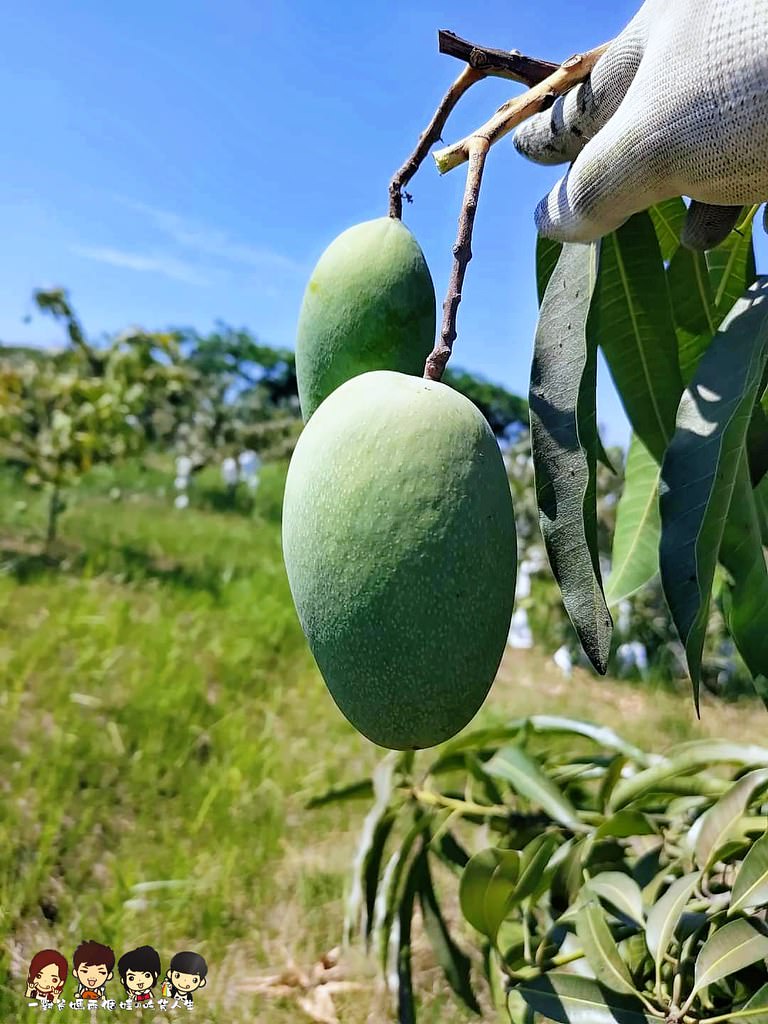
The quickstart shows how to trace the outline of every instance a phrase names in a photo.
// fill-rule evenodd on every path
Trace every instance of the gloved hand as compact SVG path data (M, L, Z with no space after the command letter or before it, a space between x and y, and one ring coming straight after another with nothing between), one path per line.
M564 241L591 241L617 228L633 214L662 200L681 195L693 199L682 239L688 247L702 250L718 245L735 225L744 206L768 200L768 0L648 0L597 63L589 79L556 101L552 107L520 125L513 140L520 153L545 165L574 161L568 172L536 209L535 220L541 235Z

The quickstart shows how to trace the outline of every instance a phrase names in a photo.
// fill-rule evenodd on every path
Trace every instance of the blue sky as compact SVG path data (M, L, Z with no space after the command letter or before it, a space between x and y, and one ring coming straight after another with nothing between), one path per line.
M307 0L160 0L105 4L102 0L19 0L5 6L0 92L5 99L0 150L2 177L0 192L0 339L8 343L57 341L57 327L36 316L25 325L34 286L66 285L87 329L94 335L136 324L152 329L184 324L206 330L218 319L251 329L266 343L292 347L298 310L308 274L326 245L349 225L387 213L387 181L408 153L461 64L437 53L437 30L445 27L473 41L557 60L611 37L630 19L640 0L550 1L545 8L496 0L475 3L404 0L368 3ZM453 362L526 393L535 316L533 208L562 171L524 162L507 139L495 147L487 164ZM425 251L442 303L464 181L463 169L440 179L430 157L410 186L415 201L403 216ZM518 86L490 79L473 87L447 125L445 142L459 138L490 115ZM608 443L625 443L628 429L603 363L598 413Z

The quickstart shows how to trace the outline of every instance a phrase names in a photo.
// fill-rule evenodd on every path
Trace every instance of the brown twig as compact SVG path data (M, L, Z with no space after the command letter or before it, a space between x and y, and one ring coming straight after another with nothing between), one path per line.
M452 349L456 334L456 320L466 268L472 257L471 241L480 188L486 158L491 144L482 137L472 139L469 157L469 164L456 241L453 248L454 260L447 293L443 306L443 319L440 336L425 364L424 376L429 379L440 381Z
M482 47L461 38L448 30L439 30L438 35L439 49L441 53L461 59L474 69L482 72L487 76L500 77L520 82L530 87L540 82L556 71L560 65L526 56L516 50L506 51L494 48Z
M433 144L441 139L441 133L448 117L461 97L471 86L485 77L483 72L466 67L452 84L440 103L429 124L420 136L417 146L411 155L393 177L389 186L389 216L398 219L402 218L402 209L403 189L415 174ZM407 200L411 202L411 197L405 192Z
M438 32L438 40L440 52L465 60L468 64L450 87L441 101L428 126L422 133L414 151L393 177L389 186L389 216L398 219L402 217L403 190L423 162L433 144L441 140L441 133L450 114L463 94L475 83L489 76L509 78L531 86L541 81L557 69L557 65L524 56L517 51L504 52L500 50L477 46L445 30ZM406 199L410 202L412 198L405 192Z
M499 108L493 117L467 137L433 154L439 172L443 174L466 162L476 139L481 138L493 145L523 121L546 108L554 98L566 92L588 76L609 44L604 44L584 54L576 54L563 63L550 75L531 88L525 93L508 101Z

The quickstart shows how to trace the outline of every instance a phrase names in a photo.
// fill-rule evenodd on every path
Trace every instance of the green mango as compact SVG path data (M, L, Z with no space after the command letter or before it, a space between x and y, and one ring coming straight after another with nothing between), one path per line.
M509 484L499 447L484 417L468 399L445 384L389 371L372 371L345 382L322 403L300 437L288 470L284 499L282 536L285 565L299 619L323 678L341 711L362 734L381 746L397 749L428 748L453 736L472 719L488 693L504 651L513 608L517 557L515 520Z
M433 282L421 248L410 230L398 219L383 217L353 226L337 237L322 255L313 272L305 292L299 318L296 348L296 370L301 411L305 422L333 390L352 377L371 370L388 369L420 376L435 340L436 304Z

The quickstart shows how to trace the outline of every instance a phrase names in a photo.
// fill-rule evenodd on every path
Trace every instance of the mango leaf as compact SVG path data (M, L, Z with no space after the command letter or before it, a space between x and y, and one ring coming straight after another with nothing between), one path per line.
M392 944L394 948L395 968L390 974L389 986L396 996L398 1024L416 1024L416 1014L413 989L411 963L412 959L411 934L413 911L417 888L418 874L411 869L408 876L402 900L398 909L397 924L392 933Z
M501 749L485 764L484 769L490 776L503 779L509 783L514 791L541 808L555 820L575 831L586 831L585 827L578 817L575 809L554 783L541 769L537 763L516 746L509 746Z
M636 990L626 965L620 957L615 939L610 930L597 900L587 900L579 909L576 916L576 933L588 962L598 981L613 991L632 995Z
M700 872L695 872L677 879L649 911L646 926L646 943L656 965L657 989L659 984L661 965L684 909L701 877Z
M550 833L543 833L536 837L521 851L520 866L520 874L516 884L513 899L515 904L536 895L537 891L547 887L547 876L546 869L558 844L555 836Z
M353 799L368 798L373 795L373 787L370 779L365 779L339 787L333 787L309 800L306 804L306 809L314 809L330 803L339 802Z
M422 852L418 859L416 870L418 871L418 892L425 930L436 958L442 969L451 988L468 1007L476 1013L480 1013L480 1009L470 983L471 961L457 946L450 935L436 897L427 858L426 852Z
M681 247L675 254L666 273L677 337L679 363L683 381L687 383L691 378L702 355L709 345L722 319L716 309L704 254Z
M732 890L730 906L728 911L729 915L746 909L768 904L768 835L762 835L751 847L740 867L735 879Z
M600 436L599 432L596 432L596 450L597 460L608 470L615 475L617 475L617 471L610 459L606 451Z
M694 984L688 1003L703 988L716 982L750 965L756 961L768 957L768 937L759 932L745 920L738 920L726 924L711 935L703 945L697 957L694 972Z
M381 878L374 907L372 928L382 968L386 969L386 965L391 931L397 918L398 909L403 895L403 880L408 878L407 869L411 852L416 841L430 826L430 816L424 815L413 824L389 859Z
M736 1011L731 1018L732 1024L768 1024L768 984L765 984L739 1009L745 1011L745 1016L739 1016ZM758 1009L764 1009L765 1013L758 1013Z
M768 683L768 572L765 561L756 493L752 490L746 454L742 452L735 479L733 494L720 548L720 560L730 576L721 593L721 600L725 621L738 650L751 673L756 691L766 702Z
M657 829L651 820L644 814L635 810L622 810L611 816L599 826L595 833L596 838L611 837L624 838L632 836L651 835L657 833Z
M658 492L660 476L660 467L634 432L631 438L626 467L624 489L616 510L616 522L613 540L611 573L606 584L606 600L609 605L617 604L636 592L657 574L659 567L660 518Z
M680 245L680 237L687 214L687 208L682 198L676 197L657 204L648 211L655 229L661 252L662 257L665 263L670 262Z
M631 877L621 872L606 871L595 876L585 883L585 889L595 894L628 919L642 926L644 921L644 916L641 890L636 881Z
M756 279L755 259L753 240L753 221L756 208L752 208L738 227L738 231L732 232L720 246L706 253L706 258L716 310L720 316L724 316Z
M663 787L673 780L691 784L691 793L695 795L698 791L695 783L699 782L721 784L721 780L709 779L701 774L693 778L685 777L688 772L699 771L718 763L730 763L747 766L768 765L768 748L722 740L697 740L676 746L674 756L662 760L632 777L622 780L614 789L610 802L611 809L619 809L651 792L665 791Z
M755 791L768 783L768 769L764 768L750 772L742 778L702 816L697 832L694 848L694 856L696 864L703 869L709 868L720 849L731 836L734 828L744 814Z
M537 235L536 250L536 273L538 300L539 305L541 305L549 281L560 257L562 249L562 243Z
M368 935L372 924L371 913L375 896L375 884L371 892L373 866L375 863L377 877L385 843L392 825L393 815L390 800L392 796L395 772L399 756L398 752L392 751L379 762L373 774L375 801L365 818L353 864L352 885L346 908L344 928L345 943L349 941L356 930L364 928Z
M465 918L477 930L495 942L499 928L511 905L520 867L520 858L517 851L492 848L480 852L471 858L462 874L459 890L460 905Z
M751 483L753 488L757 488L768 472L768 416L758 400L753 410L747 434L747 447L749 462Z
M648 213L639 213L628 220L618 231L602 240L599 271L587 328L588 335L599 342L634 431L659 464L674 432L675 416L683 385L678 362L677 341L668 295L665 271L653 223Z
M505 725L480 729L461 735L443 746L441 754L429 770L430 775L442 769L446 759L461 751L484 749L514 738L523 731L541 735L556 734L568 734L586 738L601 746L623 753L638 764L647 764L657 759L658 755L649 754L627 741L610 728L586 721L553 715L533 715L513 720Z
M685 647L697 705L701 659L715 568L751 412L768 353L768 307L765 303L768 287L765 283L756 286L734 307L699 363L696 372L681 400L677 418L677 429L662 463L660 499L662 529L660 555L662 586L674 621Z
M560 588L564 604L584 650L598 672L605 674L613 625L603 596L597 539L596 484L596 344L585 330L597 272L598 245L566 244L550 278L541 305L535 339L529 396L531 445L539 520L552 572Z
M511 991L520 995L534 1012L558 1024L653 1024L658 1024L658 1019L646 1014L639 999L614 992L601 986L594 980L563 972L552 971L539 977L516 984Z

